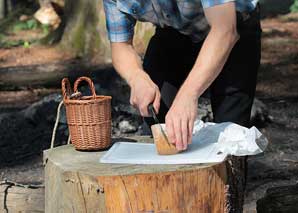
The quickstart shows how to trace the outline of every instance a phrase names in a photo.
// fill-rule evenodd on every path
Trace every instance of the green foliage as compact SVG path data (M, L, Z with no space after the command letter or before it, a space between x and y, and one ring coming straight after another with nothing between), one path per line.
M5 37L5 35L0 33L0 43Z
M15 32L23 30L28 30L37 29L38 27L38 22L34 19L30 19L26 21L21 22L23 21L17 21L13 27L13 31Z
M21 7L17 8L10 12L6 18L0 20L0 48L9 48L21 46L21 47L28 48L34 43L38 42L40 38L49 34L52 28L46 25L43 25L33 18L33 14L36 10L36 9ZM24 32L25 38L20 38L20 36L14 36L21 31L28 31L28 34ZM26 15L32 18L24 21L20 21L19 18L22 15ZM30 30L34 30L35 32L31 34ZM38 37L39 39L35 38Z
M1 40L0 38L0 48L7 49L15 47L19 47L21 46L27 49L28 48L30 48L32 44L37 42L37 40L23 41L25 40Z
M21 9L17 9L13 11L5 18L0 20L0 32L3 33L7 31L8 30L10 30L12 25L17 21L20 14L22 14L20 10Z
M51 29L49 25L43 25L41 26L43 33L43 34L48 35L50 31L50 29Z
M13 27L13 31L15 32L20 31L26 29L27 29L27 24L24 22L17 22Z
M8 41L0 40L0 48L10 48L20 46L24 44L24 41L22 40L12 41Z
M293 12L298 12L298 0L294 0L294 2L290 8L290 11Z
M29 41L25 41L23 45L24 48L30 48L30 42Z
M36 19L29 19L31 20L27 20L26 22L28 29L36 29L38 27L38 23L37 23Z

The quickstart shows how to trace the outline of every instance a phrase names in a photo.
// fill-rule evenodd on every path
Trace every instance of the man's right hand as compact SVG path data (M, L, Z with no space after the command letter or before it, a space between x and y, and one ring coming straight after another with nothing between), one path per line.
M157 113L158 113L160 105L161 94L160 93L158 86L154 83L146 72L142 70L140 70L134 73L136 74L130 78L128 82L130 86L131 90L130 103L140 111L140 114L144 117L148 117L149 115L148 110L148 106L151 102L152 103Z
M152 103L157 113L159 111L161 95L157 86L151 79L147 73L142 69L142 63L141 59L135 50L132 44L132 40L125 42L121 42L111 43L112 51L112 58L113 64L118 73L125 79L131 88L131 92L130 103L134 106L139 109L140 113L143 117L149 116L148 109L147 110L148 105Z

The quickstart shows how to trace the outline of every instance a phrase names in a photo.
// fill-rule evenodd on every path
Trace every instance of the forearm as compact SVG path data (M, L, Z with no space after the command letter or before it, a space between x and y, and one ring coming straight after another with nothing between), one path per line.
M236 30L230 29L225 30L219 29L211 29L207 37L204 42L200 52L196 61L192 69L183 86L189 91L194 94L198 97L205 91L220 73L233 47L237 41L239 37Z
M141 60L139 56L132 46L131 42L123 43L112 43L112 58L113 64L117 72L124 78L131 88L130 103L139 109L141 115L145 117L149 115L148 110L148 105L152 103L157 113L159 111L160 103L160 94L158 86L154 84L154 83L146 72L143 71Z
M188 77L183 85L183 87L195 97L199 97L210 85L220 73L223 67L226 62L233 47L239 38L236 25L237 24L236 15L236 7L234 2L230 2L222 4L216 6L204 9L205 15L208 22L211 27L210 31L207 37L204 42L200 52L196 61Z
M113 65L116 70L120 75L121 77L125 79L128 84L130 84L130 83L135 76L139 74L138 73L142 71L142 65L141 60L139 56L133 47L130 41L126 43L111 43L112 55L112 59Z

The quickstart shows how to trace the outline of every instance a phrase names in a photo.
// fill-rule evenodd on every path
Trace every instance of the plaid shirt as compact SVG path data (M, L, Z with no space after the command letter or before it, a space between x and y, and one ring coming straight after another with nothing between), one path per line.
M160 27L169 26L178 30L182 33L190 36L195 43L205 38L209 30L209 26L205 17L203 9L228 2L235 1L237 11L243 12L252 10L256 7L257 0L103 0L106 17L106 22L109 38L111 42L124 42L133 38L135 25L137 20L139 21L150 22Z

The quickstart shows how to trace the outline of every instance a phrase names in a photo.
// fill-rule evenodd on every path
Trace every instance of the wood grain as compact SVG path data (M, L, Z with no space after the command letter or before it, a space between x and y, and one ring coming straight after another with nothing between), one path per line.
M199 170L168 172L124 176L102 177L98 177L98 178L104 186L107 212L168 212L179 213L184 212L188 213L197 212L224 212L225 206L225 173L218 177L218 170L224 167L224 164L220 164L212 167Z

